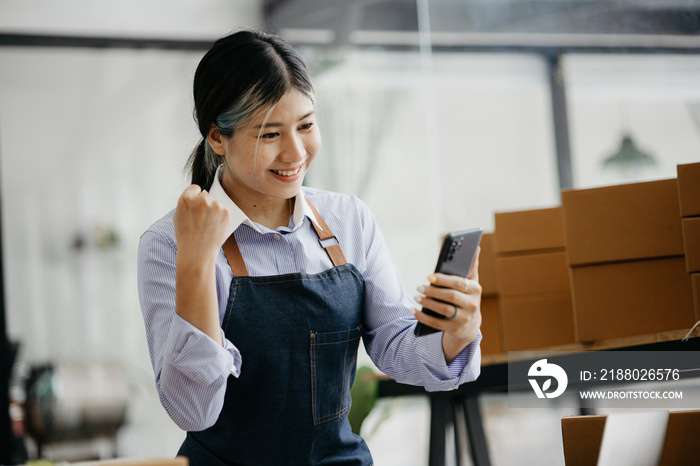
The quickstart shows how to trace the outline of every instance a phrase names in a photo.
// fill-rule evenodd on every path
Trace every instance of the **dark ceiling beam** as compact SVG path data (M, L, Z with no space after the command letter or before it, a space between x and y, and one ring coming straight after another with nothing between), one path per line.
M430 37L433 52L484 52L495 53L499 52L532 53L551 55L565 53L656 53L679 54L696 54L700 52L700 36L663 35L563 34L493 33L445 33L433 32ZM418 47L420 38L418 32L365 31L355 31L351 36L352 43L360 48L380 46L387 50L413 50Z
M108 48L131 49L151 49L197 51L207 51L215 40L183 40L156 38L130 38L114 37L80 36L47 35L37 34L12 34L0 33L0 46L52 47L85 48Z
M436 52L484 52L495 53L502 52L558 54L565 53L647 53L700 54L700 36L663 35L610 35L594 34L564 35L560 34L444 33L432 33L432 50ZM148 49L192 51L207 51L214 41L96 37L0 33L0 46L33 47ZM354 31L349 34L349 42L338 43L340 35L333 31L317 29L309 29L300 34L298 29L279 29L294 45L319 46L353 45L359 48L380 46L387 50L415 50L419 44L418 32L405 31ZM314 34L314 31L326 31L326 34Z

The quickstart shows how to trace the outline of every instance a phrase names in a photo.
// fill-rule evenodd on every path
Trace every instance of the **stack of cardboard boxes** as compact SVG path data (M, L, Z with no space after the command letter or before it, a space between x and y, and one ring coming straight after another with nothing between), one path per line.
M695 321L700 320L700 163L677 165L678 195L682 220L682 226L686 265L686 271L690 274L693 291L695 307Z
M483 236L479 271L482 288L483 354L536 349L689 329L700 319L700 163L678 166L678 178L589 189L567 190L562 191L562 205L555 208L495 213L495 232Z
M505 351L514 351L555 346L573 343L575 339L572 312L571 290L565 252L565 243L561 207L495 214L495 236L496 270L498 277L503 347Z
M482 355L497 354L504 352L502 344L500 319L499 312L499 288L496 270L494 247L494 233L485 233L482 237L480 245L481 249L479 257L479 282L482 288L481 312L482 316L482 321L481 330L483 337L481 344Z
M690 278L686 272L676 179L665 180L562 192L567 253L571 274L577 341L583 342L656 333L689 328L695 323Z

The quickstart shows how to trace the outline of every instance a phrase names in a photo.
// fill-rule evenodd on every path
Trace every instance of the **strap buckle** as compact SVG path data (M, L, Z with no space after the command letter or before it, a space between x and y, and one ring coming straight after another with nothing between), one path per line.
M318 241L321 246L323 249L327 249L327 248L335 245L339 245L339 242L335 235L334 236L324 239L323 240L319 238ZM331 240L335 240L335 244L324 244L324 242L331 241Z

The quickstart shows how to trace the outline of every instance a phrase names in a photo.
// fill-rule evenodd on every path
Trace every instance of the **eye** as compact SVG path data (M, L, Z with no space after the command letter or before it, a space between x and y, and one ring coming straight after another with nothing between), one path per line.
M276 132L272 132L274 133L266 133L261 135L260 138L267 139L271 139L276 137L280 134Z
M299 129L305 131L305 130L309 130L313 125L315 123L311 122L309 123L307 123L300 126Z

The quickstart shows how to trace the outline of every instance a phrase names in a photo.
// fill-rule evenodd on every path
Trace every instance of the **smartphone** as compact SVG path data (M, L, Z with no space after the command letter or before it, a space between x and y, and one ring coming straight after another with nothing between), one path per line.
M449 233L444 237L435 272L444 274L461 276L466 278L470 271L476 256L483 232L483 228L475 228L471 229ZM418 322L415 329L415 336L422 336L437 332L438 330ZM423 312L432 316L445 319L446 317L431 310L423 308Z

